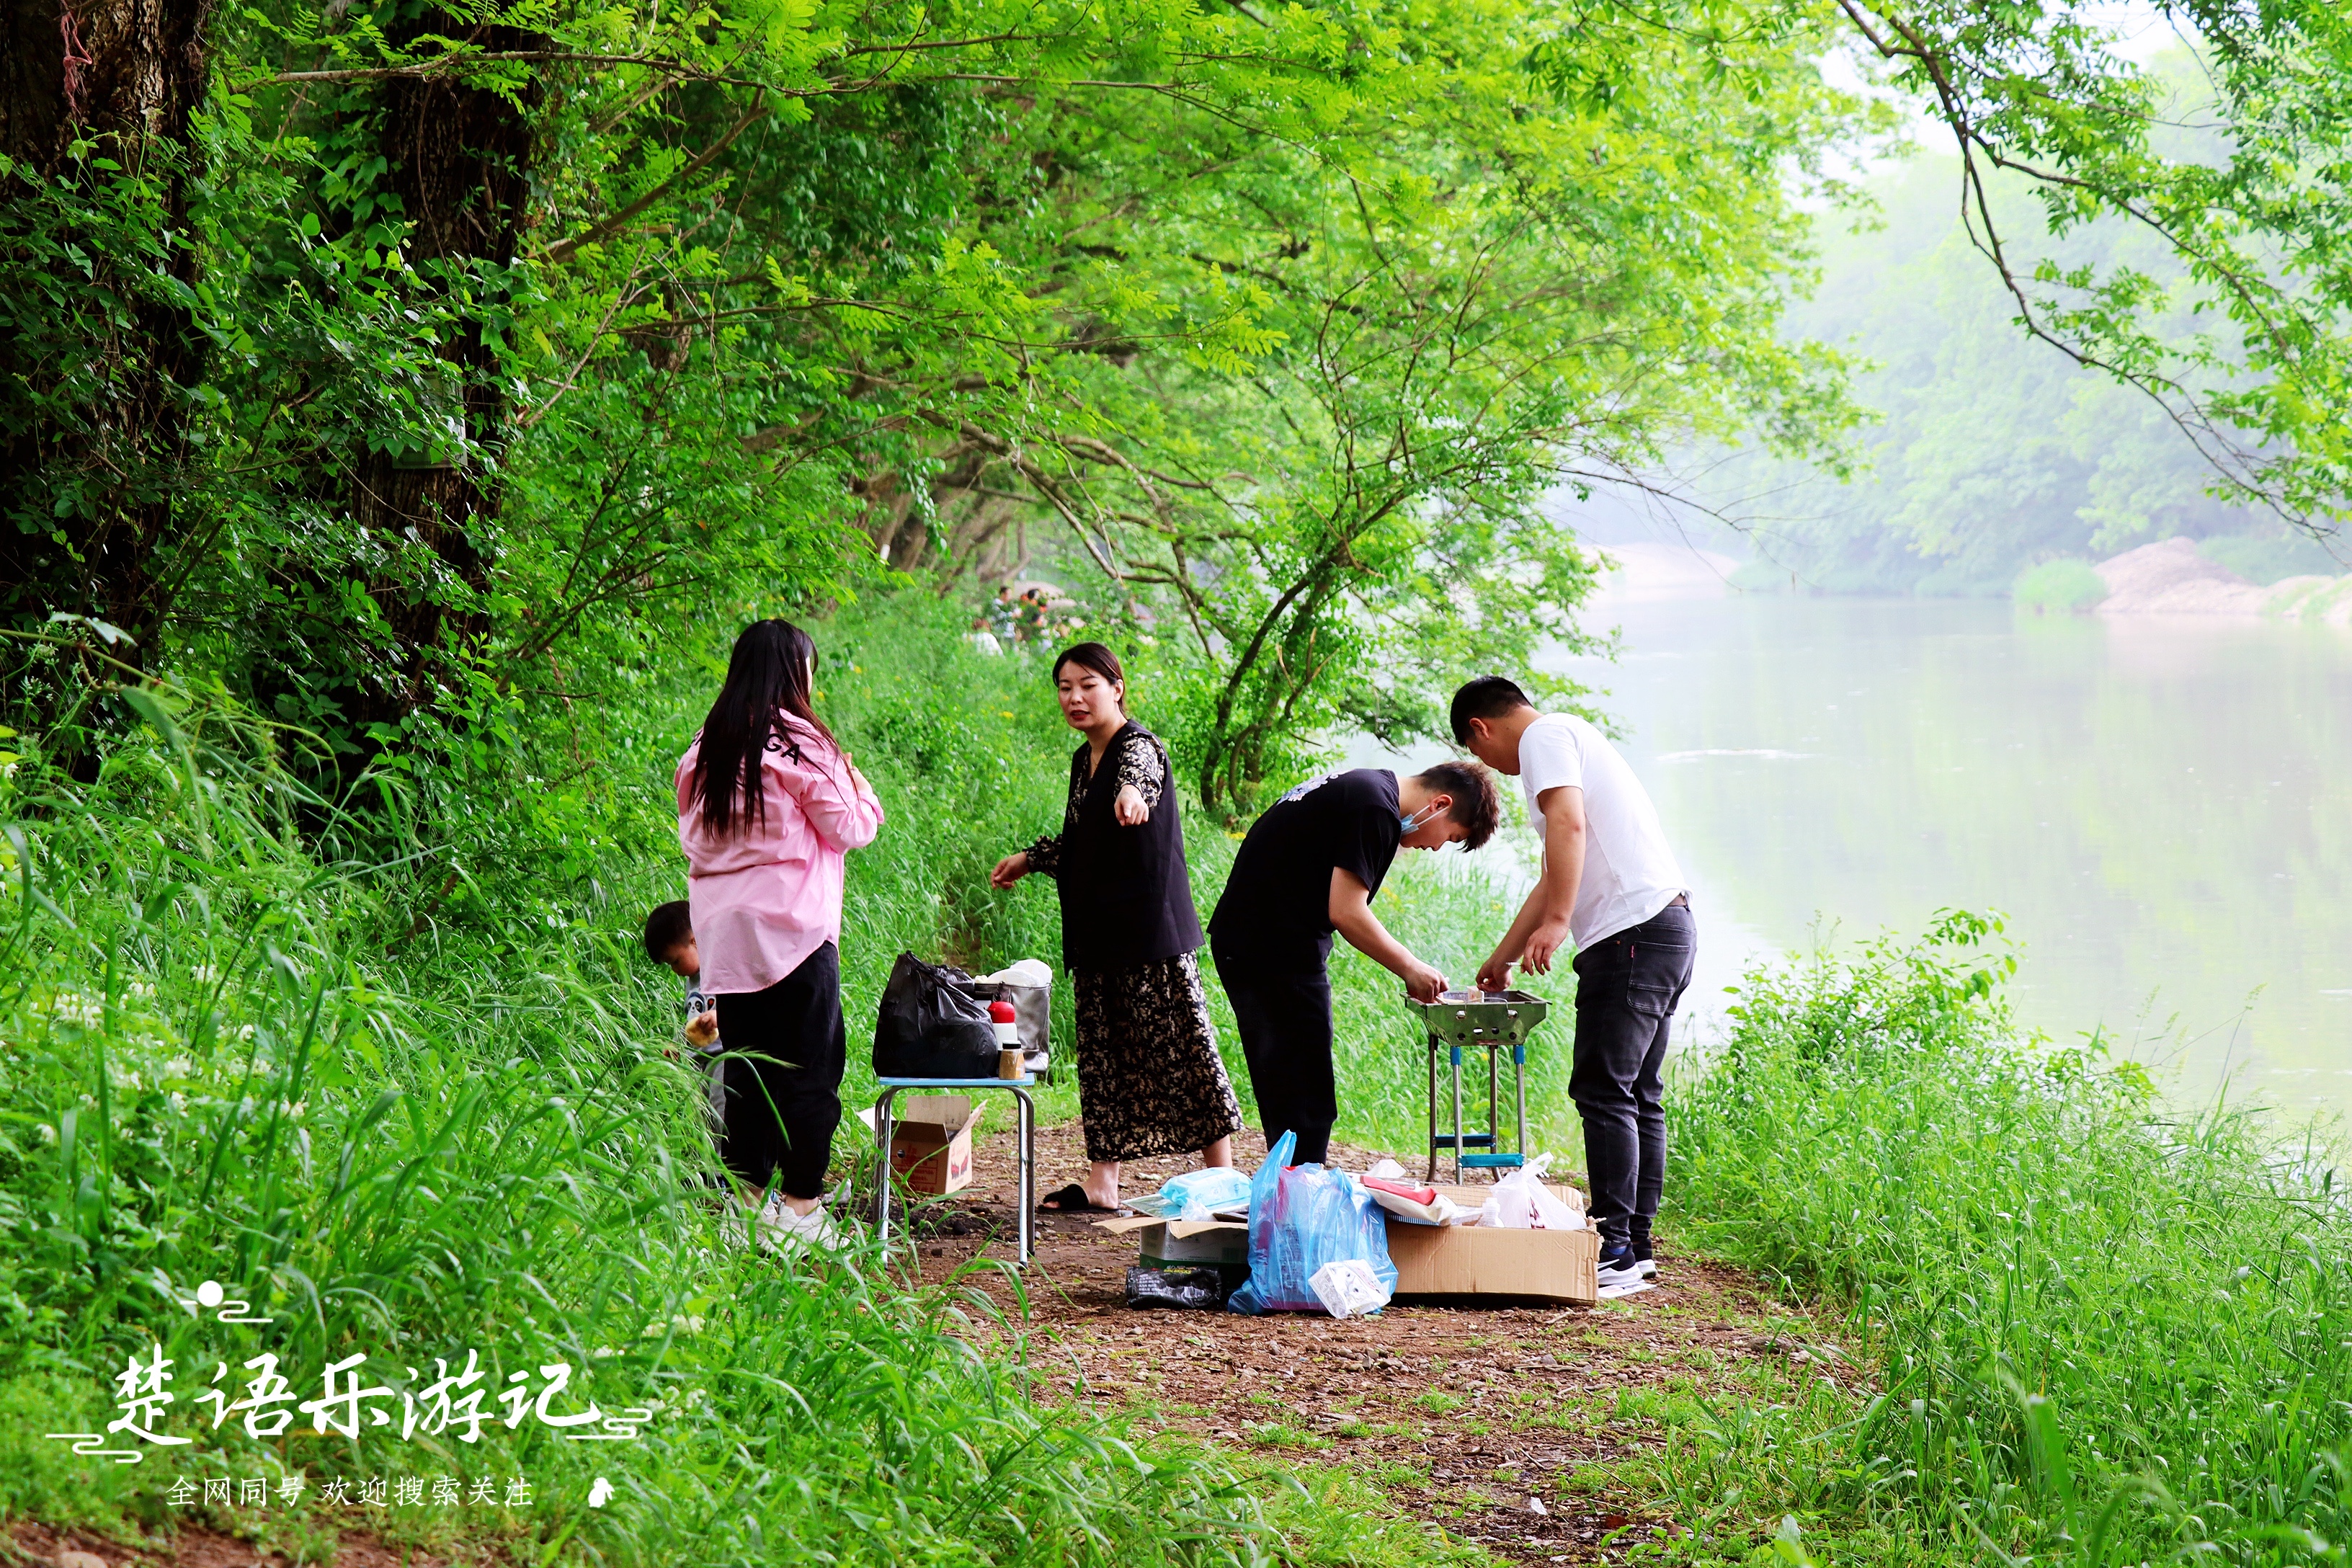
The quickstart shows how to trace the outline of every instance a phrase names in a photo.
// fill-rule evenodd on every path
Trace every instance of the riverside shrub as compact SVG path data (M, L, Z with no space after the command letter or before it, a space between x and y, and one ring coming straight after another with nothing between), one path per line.
M2044 562L2027 570L2018 578L2012 592L2017 605L2041 613L2085 613L2108 596L2106 584L2088 563L2072 558Z
M2352 1531L2346 1489L2352 1427L2352 1212L2326 1147L2284 1138L2256 1112L2220 1106L2185 1111L2159 1098L2137 1064L2111 1060L2095 1036L2069 1047L2020 1036L2001 994L2014 961L1990 947L1998 922L1948 912L1918 945L1872 944L1846 962L1824 956L1749 975L1724 1046L1674 1086L1671 1209L1683 1241L1761 1270L1831 1305L1872 1361L1874 1396L1822 1429L1784 1432L1784 1489L1805 1489L1821 1514L1906 1542L1900 1560L1970 1556L2104 1565L2195 1556L2240 1564L2327 1561ZM1730 1455L1728 1444L1703 1436L1685 1458L1693 1477ZM1750 1507L1770 1506L1749 1468Z

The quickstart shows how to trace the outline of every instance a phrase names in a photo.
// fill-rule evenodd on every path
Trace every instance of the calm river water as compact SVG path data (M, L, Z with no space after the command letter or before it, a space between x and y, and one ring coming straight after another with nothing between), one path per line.
M2258 1095L2292 1118L2352 1111L2352 637L2338 630L2199 619L2036 619L1996 603L1733 597L1608 604L1624 639L1617 662L1563 660L1559 667L1601 689L1694 884L1706 955L1689 1026L1701 1039L1719 1021L1720 990L1752 957L1889 931L1915 935L1941 906L2002 911L2022 952L2016 998L2024 1020L2063 1039L2101 1027L2119 1053L2169 1066L2178 1096Z

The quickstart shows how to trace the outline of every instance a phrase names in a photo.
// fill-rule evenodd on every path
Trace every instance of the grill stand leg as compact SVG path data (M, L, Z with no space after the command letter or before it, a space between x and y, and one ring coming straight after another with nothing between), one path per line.
M1515 1069L1515 1087L1517 1133L1516 1148L1524 1164L1528 1157L1524 1079L1525 1046L1523 1042L1513 1045L1512 1055Z
M1500 1152L1498 1102L1498 1061L1496 1044L1489 1040L1487 1047L1489 1076L1488 1150L1495 1152Z
M1456 1044L1450 1047L1453 1098L1453 1181L1457 1186L1463 1183L1463 1136L1464 1132L1462 1076L1463 1047Z
M1438 1079L1438 1038L1433 1034L1428 1040L1428 1161L1424 1182L1433 1184L1437 1172Z

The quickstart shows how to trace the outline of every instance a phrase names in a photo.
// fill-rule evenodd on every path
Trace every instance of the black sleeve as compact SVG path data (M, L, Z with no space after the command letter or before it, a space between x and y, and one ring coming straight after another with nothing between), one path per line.
M1370 892L1377 893L1401 844L1401 829L1393 800L1371 778L1357 777L1347 780L1346 809L1338 826L1333 847L1334 869L1344 869L1357 878Z

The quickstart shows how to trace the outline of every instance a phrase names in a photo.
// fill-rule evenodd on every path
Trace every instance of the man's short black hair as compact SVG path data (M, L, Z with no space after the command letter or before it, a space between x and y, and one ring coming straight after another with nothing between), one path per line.
M1500 804L1491 773L1482 764L1447 760L1432 765L1415 776L1417 782L1433 794L1444 794L1452 799L1447 817L1465 828L1465 849L1476 850L1490 839L1499 822Z
M1492 721L1521 707L1532 706L1521 687L1501 676L1481 676L1464 684L1453 697L1450 712L1451 730L1457 744L1467 744L1469 721L1474 719Z
M647 958L656 963L667 963L674 953L693 937L689 903L685 900L672 900L656 906L647 915L644 929L644 946Z

